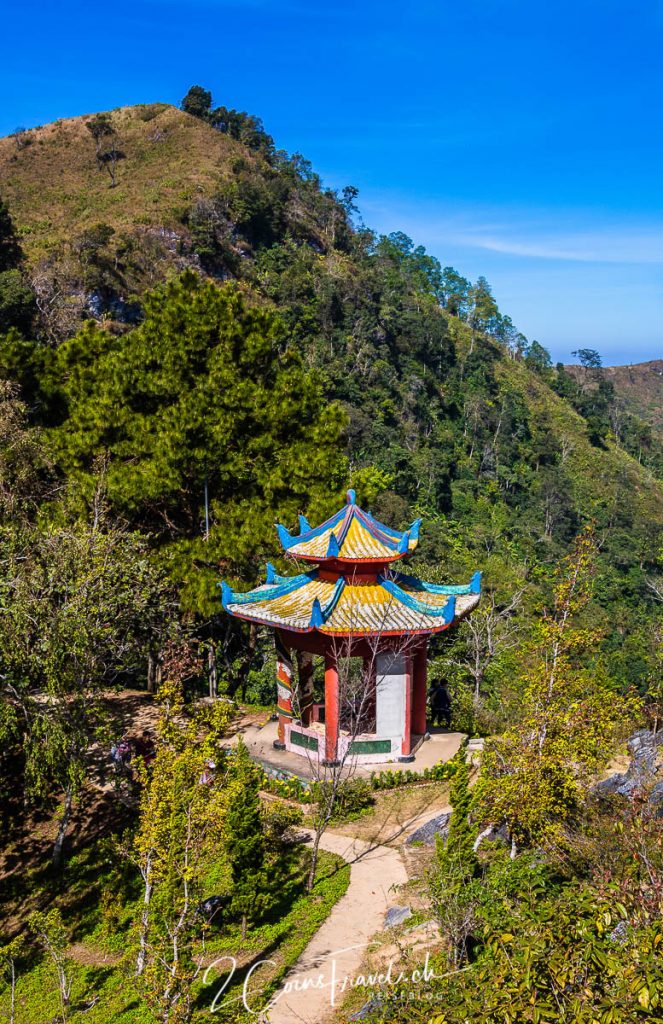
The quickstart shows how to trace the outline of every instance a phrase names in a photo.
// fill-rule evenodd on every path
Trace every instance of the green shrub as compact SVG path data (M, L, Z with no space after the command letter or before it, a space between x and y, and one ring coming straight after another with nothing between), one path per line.
M351 820L360 816L374 804L374 798L369 780L362 778L355 778L341 783L339 787L333 817L336 820L344 819Z

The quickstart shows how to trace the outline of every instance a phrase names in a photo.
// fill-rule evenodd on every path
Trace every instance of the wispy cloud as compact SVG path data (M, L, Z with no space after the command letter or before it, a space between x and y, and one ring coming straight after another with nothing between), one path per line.
M624 216L604 216L597 210L526 209L509 207L489 209L427 199L415 205L392 194L375 192L365 196L362 205L367 222L387 231L402 229L416 241L434 249L440 247L490 252L527 260L567 263L623 264L638 265L663 263L663 219L654 216L649 221Z
M458 244L504 254L543 260L597 263L663 263L663 226L657 230L643 234L627 230L609 229L595 233L569 234L562 232L558 234L486 234L471 232L458 234L453 240Z

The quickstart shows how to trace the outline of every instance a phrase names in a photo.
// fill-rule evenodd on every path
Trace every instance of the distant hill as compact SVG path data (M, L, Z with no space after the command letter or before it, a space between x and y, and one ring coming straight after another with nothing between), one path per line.
M606 367L602 371L605 378L612 382L617 396L622 399L627 410L652 426L663 437L663 359L629 365ZM580 382L586 381L593 371L587 371L576 365L565 368Z

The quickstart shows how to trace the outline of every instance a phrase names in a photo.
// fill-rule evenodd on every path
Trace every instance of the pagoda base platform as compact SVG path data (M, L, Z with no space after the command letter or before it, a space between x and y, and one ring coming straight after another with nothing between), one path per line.
M376 765L403 760L401 737L385 737L370 733L364 733L351 737L341 731L338 740L337 761L352 761L353 765L367 764ZM296 721L286 723L284 728L285 748L289 753L308 758L324 755L325 745L325 727L323 723L313 722L307 727ZM410 754L408 760L424 740L424 736L412 736Z
M415 738L418 744L413 761L406 764L399 763L399 755L393 754L388 761L377 763L358 763L356 757L348 757L344 770L353 776L368 777L373 772L393 766L394 771L403 768L423 775L425 769L449 760L458 752L465 738L464 734L431 727L429 739L424 741L422 736ZM307 779L315 778L319 771L315 752L307 751L294 753L288 750L275 749L274 741L278 739L278 723L270 721L263 727L249 726L242 736L251 756L270 770ZM237 742L237 737L233 737L232 743Z

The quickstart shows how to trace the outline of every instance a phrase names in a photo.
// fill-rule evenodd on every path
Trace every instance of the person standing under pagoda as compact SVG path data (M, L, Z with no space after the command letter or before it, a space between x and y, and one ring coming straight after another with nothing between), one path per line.
M431 724L434 726L441 726L443 720L446 729L450 728L451 720L451 700L445 682L437 681L430 687L429 694L431 709Z

